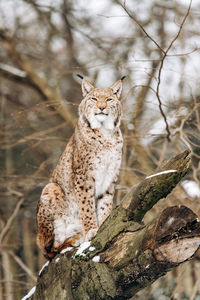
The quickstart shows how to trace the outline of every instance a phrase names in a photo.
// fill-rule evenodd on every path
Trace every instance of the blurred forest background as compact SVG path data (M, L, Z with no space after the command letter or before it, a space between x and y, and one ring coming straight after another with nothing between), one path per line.
M146 216L146 222L151 221L161 209L171 205L183 204L189 207L200 216L200 191L199 187L200 175L200 50L200 1L178 0L128 0L124 2L120 0L85 1L81 0L0 0L0 200L0 299L14 300L19 299L35 284L38 272L45 261L36 245L36 207L41 192L73 132L77 117L77 107L81 100L80 79L76 77L76 73L82 74L99 88L106 88L124 75L127 75L124 85L122 101L124 113L121 127L124 135L123 161L115 198L117 204L129 188L136 184L147 174L153 174L163 161L187 148L191 149L192 163L190 171L185 178L166 199L161 200ZM197 252L193 260L182 265L139 293L134 299L200 299L200 253Z

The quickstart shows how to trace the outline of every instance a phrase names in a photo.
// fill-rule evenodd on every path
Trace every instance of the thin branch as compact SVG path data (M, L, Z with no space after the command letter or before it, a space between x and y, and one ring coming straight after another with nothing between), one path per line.
M198 111L198 107L200 107L200 104L196 102L192 110L189 111L187 115L183 118L181 120L180 126L174 130L173 135L179 134L179 137L180 139L187 148L190 149L191 152L191 156L195 156L199 159L198 155L197 157L191 146L191 141L189 141L184 133L184 126L186 122L194 112ZM197 173L197 169L193 168L193 175L194 179L197 183L198 185L199 181Z
M159 104L159 108L165 122L167 134L167 138L169 142L170 140L170 133L169 126L167 120L167 119L164 112L162 108L162 104L160 96L160 92L161 76L162 71L164 63L164 61L167 56L169 51L173 45L174 43L178 38L181 32L183 26L189 14L192 2L192 0L191 0L188 7L187 11L179 28L178 32L174 38L172 40L167 49L164 53L162 58L158 73L158 82L156 90L156 93Z
M34 132L34 133L17 140L16 142L12 143L7 143L4 145L0 146L1 149L9 149L21 144L23 144L29 141L33 140L42 139L45 135L53 132L57 130L66 126L66 123L64 122L60 124L58 124L58 125L48 129L37 132Z
M143 114L143 110L145 98L149 90L149 85L150 87L153 78L154 78L158 63L159 62L153 62L151 70L151 73L149 74L148 75L147 83L145 85L141 86L140 92L138 94L136 101L134 115L132 119L132 121L134 125L135 131L137 131L137 127L138 119L141 118L142 114Z
M166 53L166 56L168 52L174 43L178 38L180 34L184 24L186 20L189 15L191 7L192 1L193 0L190 0L190 2L186 13L181 24L180 25L179 29L176 36L174 38L171 42L167 49L165 53Z
M156 94L158 101L159 105L159 109L162 116L164 120L166 126L167 136L168 141L170 141L170 133L169 126L167 120L167 119L164 112L162 108L162 104L159 92L160 92L161 75L162 70L164 62L164 60L166 56L165 53L161 61L160 67L158 73L158 82L156 90Z
M118 2L123 8L128 15L140 28L146 36L147 37L152 41L163 54L165 54L164 48L163 50L162 48L148 33L136 18L131 14L130 13L126 7L126 0L125 0L123 5L119 2Z
M190 300L194 300L196 294L197 294L199 286L200 286L200 276L196 281L195 285L194 285L192 294L190 298L188 299Z
M33 281L36 282L37 280L37 278L30 269L31 268L28 268L18 256L14 254L14 252L9 250L8 252L19 265L28 275L29 276L30 276Z
M9 218L5 226L2 230L0 234L0 244L2 244L3 240L10 228L19 211L20 208L24 200L24 198L21 198L18 202L12 214Z
M61 94L53 87L51 87L45 79L39 76L28 59L17 50L17 46L14 38L5 32L5 30L0 29L0 39L4 47L7 51L12 60L20 70L25 72L26 76L24 78L15 74L13 74L7 70L1 68L1 72L8 76L12 77L14 80L23 81L24 83L28 83L37 89L42 95L44 99L48 101L52 108L57 111L57 112L62 118L73 126L75 125L75 119L71 111L62 105L63 101Z
M168 57L178 57L187 56L194 53L195 52L200 50L200 47L199 49L198 47L188 52L182 53L171 54L167 54Z
M39 89L37 85L32 82L28 77L28 74L25 72L14 67L7 66L4 64L0 64L0 75L4 76L3 77L13 81L19 83L23 85L27 85L34 89L43 97L44 97L44 93ZM13 72L14 70L18 70L20 72ZM25 74L22 76L20 75L22 74ZM21 71L21 74L20 73Z
M169 127L166 116L162 108L162 102L160 97L160 93L161 75L164 63L165 58L168 56L168 53L171 48L176 40L177 40L180 34L184 24L190 12L192 1L193 0L190 0L190 2L186 13L179 27L179 29L176 35L172 40L168 47L167 47L166 51L162 49L162 48L148 33L144 28L137 20L128 10L126 7L126 0L124 0L124 4L123 5L119 2L118 2L123 8L128 15L140 28L146 36L147 37L154 43L161 52L163 55L160 65L158 73L158 81L156 90L156 94L158 101L159 105L159 109L162 116L164 120L166 126L167 136L168 141L170 141L170 132Z
M6 283L19 284L29 287L30 286L31 288L32 285L28 283L24 282L26 281L14 280L8 280L10 281L6 280L0 280L0 283Z

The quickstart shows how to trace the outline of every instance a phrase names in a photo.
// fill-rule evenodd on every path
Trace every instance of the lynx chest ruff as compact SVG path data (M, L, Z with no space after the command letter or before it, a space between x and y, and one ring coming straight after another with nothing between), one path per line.
M105 150L100 153L99 157L94 160L95 167L96 167L94 171L95 187L95 194L96 198L101 195L105 193L112 182L115 181L119 173L119 170L121 162L121 157L120 153L118 149L111 149L109 150Z

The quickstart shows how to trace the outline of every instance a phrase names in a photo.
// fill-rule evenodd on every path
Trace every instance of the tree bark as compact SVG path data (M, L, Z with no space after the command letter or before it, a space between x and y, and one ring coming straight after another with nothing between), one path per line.
M142 220L147 211L149 211L154 204L162 198L167 196L180 180L186 173L189 167L190 158L188 156L190 151L186 151L174 157L164 164L158 172L172 170L167 173L158 174L145 179L125 196L120 205L114 209L100 228L96 236L82 253L77 254L77 249L73 249L65 254L59 254L42 272L38 279L36 290L30 299L44 300L63 299L129 299L136 293L162 276L172 268L192 258L199 246L200 242L200 223L195 213L185 206L177 206L169 207L163 211L153 222L147 225L143 224Z

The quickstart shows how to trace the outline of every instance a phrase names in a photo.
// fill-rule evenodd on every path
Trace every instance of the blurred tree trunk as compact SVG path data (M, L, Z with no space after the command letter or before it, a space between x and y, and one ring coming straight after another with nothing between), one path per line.
M25 262L27 266L33 273L35 272L34 263L33 257L34 257L35 246L34 239L31 233L32 233L32 229L31 228L32 224L32 220L31 217L25 215L23 222L23 236L24 234L23 244L25 260ZM34 282L32 278L31 277L27 275L27 280L28 284L32 285Z
M167 196L180 180L187 172L189 165L188 150L174 157L162 166L160 171L169 171L161 174L158 173L148 177L130 191L124 198L121 204L114 209L100 228L96 236L82 253L77 254L75 249L65 254L61 254L49 264L48 268L44 270L38 279L36 291L31 298L40 300L49 299L129 299L139 291L153 282L174 267L191 258L198 249L200 241L200 223L195 213L185 206L177 206L169 207L160 213L160 214L152 223L145 225L141 222L144 216L156 202Z
M12 283L13 279L13 275L12 268L11 260L9 255L6 251L2 251L2 263L3 271L4 289L4 294L7 300L14 300L13 287Z

